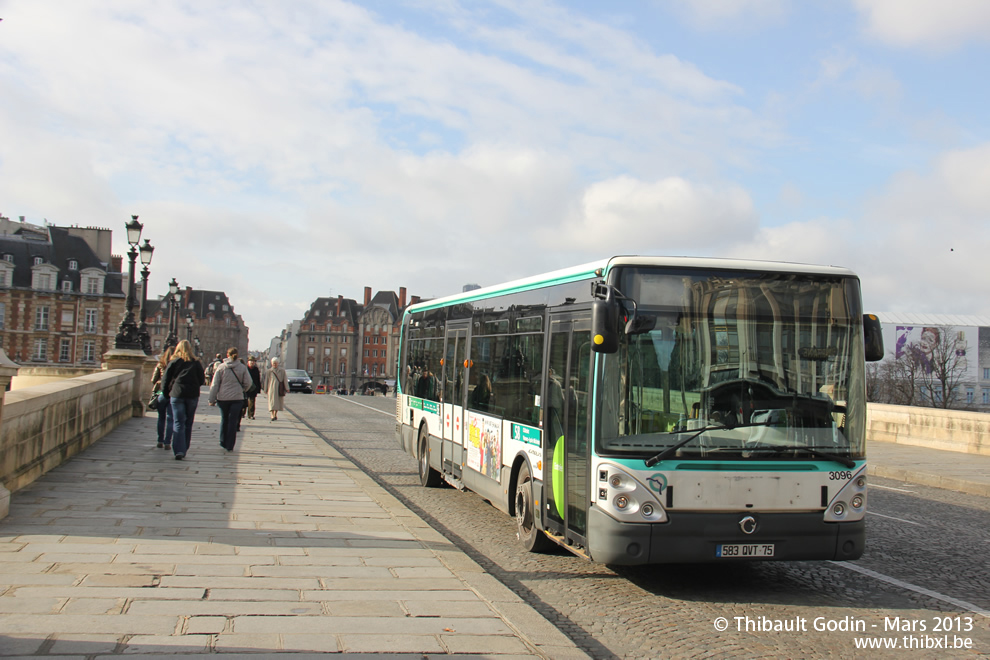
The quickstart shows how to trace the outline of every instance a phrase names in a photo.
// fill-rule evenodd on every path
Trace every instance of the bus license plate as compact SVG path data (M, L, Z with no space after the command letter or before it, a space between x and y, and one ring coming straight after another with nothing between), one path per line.
M745 558L749 557L760 558L773 557L775 548L774 544L721 544L716 546L716 558Z

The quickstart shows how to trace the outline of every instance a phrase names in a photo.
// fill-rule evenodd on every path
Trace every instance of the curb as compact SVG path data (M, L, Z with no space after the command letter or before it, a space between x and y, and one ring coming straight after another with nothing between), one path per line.
M887 467L868 464L867 471L869 475L900 480L927 486L986 497L990 497L990 484L976 482L961 478L945 476L914 469Z

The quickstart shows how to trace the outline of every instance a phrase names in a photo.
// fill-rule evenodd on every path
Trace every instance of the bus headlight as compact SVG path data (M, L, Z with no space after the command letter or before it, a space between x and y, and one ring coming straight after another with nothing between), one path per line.
M639 482L634 476L618 466L603 463L597 467L598 481L598 491L597 506L617 520L625 522L667 522L666 513L658 501L659 493L655 493L645 484Z
M866 513L867 495L866 465L864 464L842 488L835 494L825 511L824 520L828 522L849 522L862 520Z

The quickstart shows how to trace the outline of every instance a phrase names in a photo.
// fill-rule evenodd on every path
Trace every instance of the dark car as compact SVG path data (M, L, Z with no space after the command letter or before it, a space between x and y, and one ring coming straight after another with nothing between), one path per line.
M286 377L288 382L289 392L295 392L312 393L313 389L312 380L308 373L304 370L298 369L286 369Z

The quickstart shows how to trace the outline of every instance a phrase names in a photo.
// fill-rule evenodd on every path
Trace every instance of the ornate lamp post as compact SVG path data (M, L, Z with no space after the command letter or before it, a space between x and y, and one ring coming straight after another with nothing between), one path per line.
M192 316L187 314L186 318L187 332L187 340L192 341L192 331L194 323Z
M142 278L142 302L140 310L140 318L141 322L138 332L143 349L146 355L151 355L152 351L150 334L149 334L146 323L147 311L147 288L148 278L150 274L149 266L152 260L154 249L149 240L145 239L144 243L140 248L140 256L143 267L141 272Z
M138 216L133 214L131 222L125 224L127 235L127 241L131 248L128 253L130 263L128 296L126 302L126 313L119 326L115 339L115 349L123 349L142 350L142 343L138 334L139 331L134 318L133 309L136 303L134 295L135 281L134 271L138 253L137 246L140 241L141 232L144 225L138 221Z
M169 331L165 343L165 347L175 347L178 342L176 331L177 312L178 304L176 297L178 292L179 286L174 276L169 284L169 316L168 321Z
M195 351L195 356L198 358L201 354L200 340L197 334L193 340Z

